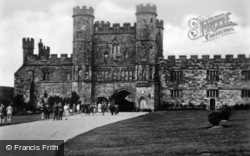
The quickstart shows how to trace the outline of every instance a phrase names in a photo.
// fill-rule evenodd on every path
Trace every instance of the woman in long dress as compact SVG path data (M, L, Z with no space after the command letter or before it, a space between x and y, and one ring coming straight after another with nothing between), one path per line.
M102 106L100 102L98 105L98 113L99 113L103 112L101 110L101 106Z

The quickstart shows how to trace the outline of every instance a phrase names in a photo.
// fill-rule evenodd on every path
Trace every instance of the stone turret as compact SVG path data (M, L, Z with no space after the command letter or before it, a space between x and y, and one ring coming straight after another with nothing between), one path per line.
M23 64L26 64L27 60L27 56L32 55L33 55L34 51L33 53L34 47L34 39L32 38L23 38L22 43L23 41Z
M84 6L81 8L78 6L74 8L73 9L73 17L78 16L92 16L94 19L94 9L92 7L86 8L88 7Z
M149 14L150 13L155 15L156 17L157 15L157 9L156 5L152 5L148 4L144 6L143 4L139 4L141 5L137 5L136 8L136 15L141 14L146 14L144 13Z
M73 9L73 35L73 63L77 65L90 65L92 61L91 55L92 51L92 44L94 32L94 10L92 7L86 8L88 7L84 6L81 8L78 6Z
M141 5L137 5L136 10L136 46L137 60L139 64L155 64L155 60L157 55L156 34L156 19L157 13L156 11L157 9L155 5L151 5L149 4L145 5L139 4Z
M42 58L49 58L50 54L50 47L46 46L44 46L41 39L40 40L39 44L38 42L39 53L39 57Z
M156 19L157 13L156 11L157 9L155 5L152 5L148 4L144 6L145 5L139 4L141 5L137 5L136 10L136 21L137 25L136 26L136 30L137 40L151 40L155 41L156 39Z

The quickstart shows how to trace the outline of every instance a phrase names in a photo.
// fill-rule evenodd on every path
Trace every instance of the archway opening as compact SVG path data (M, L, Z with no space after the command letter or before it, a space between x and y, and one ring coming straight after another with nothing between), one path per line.
M108 103L108 99L104 97L99 97L96 99L96 103L98 103L96 104L103 103L107 104Z
M134 94L126 90L123 90L116 92L110 97L110 101L114 104L118 104L119 106L119 111L124 112L130 112L135 110L134 95Z

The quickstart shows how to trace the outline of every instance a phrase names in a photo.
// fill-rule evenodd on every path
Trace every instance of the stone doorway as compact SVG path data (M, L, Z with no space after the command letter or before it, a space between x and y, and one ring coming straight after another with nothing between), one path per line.
M211 110L215 110L215 99L210 99L210 108Z
M119 110L122 112L130 112L135 110L134 94L127 90L119 90L112 94L112 96L110 98L111 103L114 103L119 105Z

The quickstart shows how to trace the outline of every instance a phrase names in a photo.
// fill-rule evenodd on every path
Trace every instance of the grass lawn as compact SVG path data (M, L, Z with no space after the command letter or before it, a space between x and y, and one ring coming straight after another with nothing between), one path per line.
M67 141L64 145L66 155L91 155L95 156L100 155L127 155L131 156L138 155L201 155L207 156L218 155L250 155L250 111L235 111L230 118L230 121L221 123L226 126L217 129L209 128L211 126L207 119L209 111L169 111L165 112L156 112L135 118L118 122L98 128L77 136Z
M12 116L12 123L10 124L16 124L28 122L36 121L41 119L41 115L39 114L35 114L31 115L27 115L19 116L20 115L16 116ZM7 118L5 115L5 124L0 125L1 126L10 125L8 124L7 123Z

